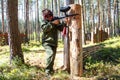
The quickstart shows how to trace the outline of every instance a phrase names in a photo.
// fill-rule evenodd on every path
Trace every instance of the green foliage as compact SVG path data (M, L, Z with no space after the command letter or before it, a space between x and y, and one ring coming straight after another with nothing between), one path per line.
M120 78L119 74L120 76L120 42L119 44L120 40L120 37L116 37L118 38L113 38L102 43L99 44L102 46L102 49L97 52L93 54L92 54L85 59L84 60L84 67L85 71L84 76L88 77L97 76L101 76L103 77L99 80L101 80L105 78L109 79L110 80L119 80Z
M41 42L32 41L28 44L30 45L24 45L23 43L22 47L22 51L25 52L30 52L35 50L39 50L43 48L42 47Z
M43 46L42 46L41 42L36 41L32 41L28 44L30 45L24 45L23 43L22 47L22 51L25 52L29 52L34 51L43 50ZM60 40L58 42L58 49L61 48L63 48L63 42L64 41Z
M68 73L60 70L56 73L55 73L53 77L52 76L52 80L70 80L69 75Z
M26 64L20 65L22 66L18 66L5 64L1 66L0 67L0 72L1 76L0 74L0 80L48 80L44 78L46 77L44 76L46 76L43 68L38 68L40 67L31 66ZM56 72L50 80L59 80L57 79L62 80L69 80L69 74L67 72L59 71L57 72Z
M22 50L24 52L30 52L30 49L29 49L25 47L23 47Z
M43 75L43 73L42 69L38 69L35 67L31 67L27 65L23 64L25 65L20 66L16 66L12 65L13 66L9 65L8 67L8 63L7 65L1 66L0 67L0 72L1 76L0 74L0 80L34 80L32 79L36 78L36 77L39 72L39 76L42 75Z
M102 49L93 54L92 54L86 58L85 58L83 63L84 65L84 72L83 77L93 77L97 76L96 79L97 80L105 80L103 79L110 80L120 80L120 42L120 37L116 37L118 38L113 38L102 43L100 43L100 46L102 46ZM40 68L36 66L24 64L21 63L17 57L14 62L11 66L8 62L9 62L9 57L8 53L9 49L8 46L3 46L1 47L0 48L1 49L0 56L0 60L1 58L0 65L0 80L48 80L46 79L45 78L46 74L45 76L44 68ZM43 62L42 59L45 55L46 54L35 54L38 53L44 53L44 50L40 42L31 41L29 45L22 45L22 49L24 53L24 57L27 64L27 62L29 63L30 60L39 59ZM70 75L66 72L59 70L51 77L51 79L49 80L70 80ZM58 45L58 49L63 49L63 43L60 39L59 41ZM15 63L16 63L19 62L19 64L18 65L14 64ZM28 57L28 60L27 59ZM4 62L1 62L2 61Z
M4 37L0 37L0 44L1 46L5 45L5 38Z
M41 42L37 42L39 41L35 42L37 41L31 41L29 45L29 46L34 47L32 46L39 47L41 46Z
M62 40L58 40L58 48L63 48L64 47L63 43L64 44Z
M17 56L13 58L11 62L11 64L15 66L19 66L23 65L23 62L21 58Z

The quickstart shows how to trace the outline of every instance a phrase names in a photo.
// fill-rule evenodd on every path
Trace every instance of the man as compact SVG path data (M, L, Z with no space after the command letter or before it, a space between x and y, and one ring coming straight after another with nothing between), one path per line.
M44 20L43 21L41 25L41 28L43 32L42 39L42 44L45 49L46 53L46 67L45 71L47 74L51 74L55 71L53 69L54 61L56 53L57 46L58 42L58 30L62 31L65 26L66 28L66 24L64 23L61 24L59 20L54 20L55 17L54 17L52 12L48 9L44 9L42 12ZM65 22L67 22L67 19L65 19Z

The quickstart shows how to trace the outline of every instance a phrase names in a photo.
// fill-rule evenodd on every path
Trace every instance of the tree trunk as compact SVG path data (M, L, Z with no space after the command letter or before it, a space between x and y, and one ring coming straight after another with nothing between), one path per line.
M72 17L71 21L71 25L69 26L70 28L70 66L71 72L70 70L71 74L73 80L75 76L79 77L82 76L83 70L83 66L82 61L83 63L82 50L82 26L81 11L81 6L77 4L73 4L69 6L71 6L71 9L69 13L73 14L76 13L74 14L78 13L80 15Z
M116 0L117 4L117 23L118 33L120 36L120 19L119 21L120 17L119 9L120 5L119 7L120 1L118 0Z
M11 61L15 59L17 56L19 60L20 58L22 62L24 62L23 53L22 53L20 37L20 33L18 27L18 0L12 1L14 0L7 0L7 15L9 30L9 32L8 36L9 34L9 39L10 53L10 64L11 62Z
M57 10L58 8L58 14L56 15L60 16L60 0L57 0L58 4Z
M58 10L57 6L58 8L57 1L58 0L54 0L54 15L57 16L58 11L57 8Z
M94 28L93 23L94 25L93 20L94 20L93 17L93 13L94 15L93 11L93 7L94 9L93 4L93 0L91 0L90 3L90 16L91 24L90 22L91 28L91 36L92 34L91 39L92 44L94 41L94 36L93 38L94 32Z
M86 41L85 30L86 26L85 23L86 25L85 17L86 13L85 15L85 6L83 6L84 5L84 1L82 0L82 16L84 17L82 17L83 23L83 29L82 27L83 32L82 35L83 33L82 40L83 45L86 45ZM81 2L78 0L79 4Z
M45 7L48 8L48 0L44 0L47 1L45 3Z
M64 38L64 69L66 69L70 74L70 50L69 37L69 28L70 27L66 28L66 36ZM65 6L70 4L74 3L74 0L66 0L65 2Z
M45 0L43 0L43 10L45 7Z
M65 0L65 3L66 5L74 3L74 0Z
M113 24L114 32L114 36L116 36L117 32L114 31L116 30L115 27L116 29L115 25L115 21L116 9L116 0L114 0L113 9L114 10L113 13L114 13L113 16Z
M2 31L4 34L4 4L3 0L1 0L1 4L2 14Z
M28 29L29 25L28 27L29 23L29 0L25 0L25 7L26 11L25 16L25 36L26 34L25 38L25 42L28 43L29 43L28 36Z
M112 35L112 31L111 24L111 3L110 5L111 1L112 0L107 0L108 2L108 26L110 29L110 37Z
M54 7L53 9L54 3L53 5L53 0L51 0L51 9L53 13L54 11Z
M37 9L38 13L37 12L38 20L37 18L38 25L38 40L40 43L40 34L41 30L40 25L39 12L39 8L40 10L39 5L39 0L37 4L38 10Z
M97 0L98 8L98 27L96 31L97 31L96 34L96 38L97 42L100 42L100 35L99 30L101 26L100 27L101 19L100 14L101 16L100 9L100 2L101 1Z
M36 0L36 20L37 18L36 23L36 27L37 31L36 29L37 33L36 40L40 42L40 31L39 18L39 7L38 0Z

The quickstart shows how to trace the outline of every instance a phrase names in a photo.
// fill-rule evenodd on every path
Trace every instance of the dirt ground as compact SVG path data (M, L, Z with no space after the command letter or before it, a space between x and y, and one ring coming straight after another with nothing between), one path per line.
M25 58L25 62L33 66L44 67L45 67L46 56L45 58L46 54L44 50L40 50L38 51L33 51L29 54L25 54L24 56ZM63 51L64 50L61 49L57 50L57 51L54 63L54 68L55 70L61 67L62 65L63 67Z

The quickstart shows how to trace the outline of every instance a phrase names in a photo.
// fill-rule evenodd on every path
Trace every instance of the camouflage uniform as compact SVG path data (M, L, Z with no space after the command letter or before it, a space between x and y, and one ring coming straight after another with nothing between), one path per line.
M62 31L64 27L65 26L67 26L63 23L58 25L53 24L51 21L45 21L45 19L42 23L41 28L43 32L42 37L42 44L45 49L47 55L46 56L47 60L46 58L46 73L51 73L53 70L54 61L56 53L56 50L58 42L58 30Z

